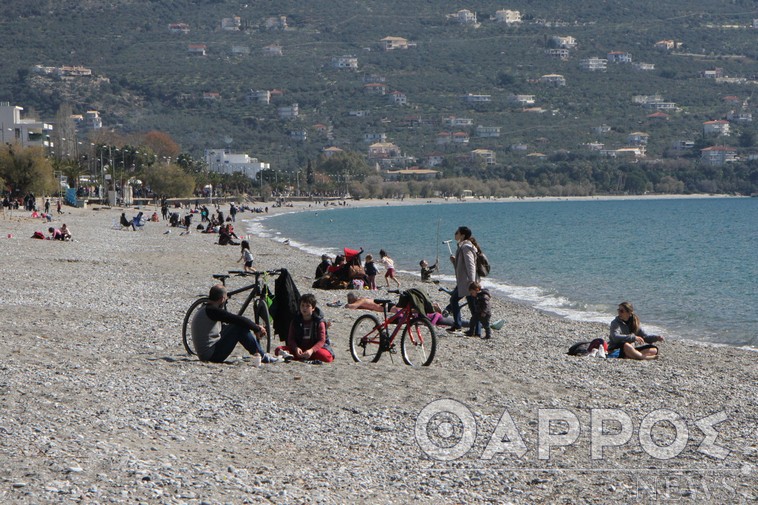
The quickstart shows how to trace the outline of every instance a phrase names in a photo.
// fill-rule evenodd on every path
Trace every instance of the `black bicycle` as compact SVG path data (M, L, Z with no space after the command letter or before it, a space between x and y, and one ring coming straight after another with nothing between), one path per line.
M277 270L258 272L247 272L234 270L226 274L213 274L213 278L219 281L225 286L227 279L233 276L238 277L254 276L254 282L249 285L227 292L228 299L224 306L229 311L228 305L233 296L250 291L248 296L236 312L239 315L243 315L252 302L253 306L254 322L260 326L266 329L265 344L265 349L268 354L271 350L271 340L272 336L271 319L269 314L267 296L273 295L265 282L265 277L278 275L282 270ZM191 304L185 315L182 328L182 339L184 347L189 355L196 355L191 334L191 325L195 312L210 300L207 296L202 295ZM261 282L261 277L264 277L264 282Z

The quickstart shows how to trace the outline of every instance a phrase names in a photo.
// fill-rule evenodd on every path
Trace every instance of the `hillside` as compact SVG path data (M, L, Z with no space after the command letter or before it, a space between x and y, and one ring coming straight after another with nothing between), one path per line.
M703 121L725 119L730 112L755 113L752 97L758 83L758 29L751 28L758 12L754 1L584 1L556 3L548 0L509 2L475 1L465 4L449 1L257 1L246 4L228 1L55 1L29 3L13 0L4 4L0 46L4 71L0 73L0 98L52 120L62 103L70 103L75 113L99 109L106 127L132 131L162 130L173 136L185 151L199 156L205 148L227 147L247 152L286 172L300 169L329 145L366 154L365 134L384 135L406 155L421 159L435 152L443 156L446 175L477 175L486 167L470 161L472 149L493 150L497 160L485 169L488 176L519 180L547 166L580 159L598 163L586 144L595 143L609 150L628 146L630 132L647 133L646 160L681 158L694 167L699 151L674 152L671 147L676 141L693 141L697 147L727 144L740 149L741 159L756 151L754 122L732 122L731 136L701 140ZM63 80L33 71L34 67L82 66L92 70L92 76ZM593 57L605 59L613 52L630 55L632 63L608 63L606 72L580 69L581 60ZM649 118L656 111L633 101L638 96L654 96L677 107L661 118ZM577 45L568 49L566 60L545 51L560 48L552 37L573 37ZM523 22L511 25L494 20L498 9L520 10ZM389 36L407 38L409 48L383 51L380 40ZM440 133L469 135L468 143L438 144ZM252 100L251 90L279 90L268 104ZM334 68L335 57L357 57L357 70ZM753 182L732 189L748 192L756 189L755 167L739 179ZM277 108L298 103L299 116L281 120ZM476 14L476 23L462 24L452 15L465 8ZM562 74L567 85L554 86L538 82L546 74ZM499 128L499 137L477 137L476 126ZM366 83L386 86L385 94L367 94ZM516 104L511 95L533 95L534 104ZM222 30L222 18L239 18L234 30ZM170 33L171 23L186 23L189 33ZM471 119L461 127L443 123L448 117ZM660 40L673 40L677 46L665 51L654 46ZM407 104L392 103L391 92L403 93ZM702 72L717 69L725 79L705 78ZM488 101L465 101L466 94L489 96ZM603 125L610 127L603 134L592 130Z

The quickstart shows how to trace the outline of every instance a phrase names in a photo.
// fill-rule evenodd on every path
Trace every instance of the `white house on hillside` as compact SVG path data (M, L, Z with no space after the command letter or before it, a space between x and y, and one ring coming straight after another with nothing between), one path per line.
M257 158L252 158L246 154L233 154L224 149L210 149L205 151L205 159L210 171L225 174L241 173L247 177L254 179L259 171L271 168L269 163L259 162Z
M504 23L508 25L513 24L517 24L522 22L521 15L520 11L510 10L505 9L496 11L495 16L495 20L500 23Z

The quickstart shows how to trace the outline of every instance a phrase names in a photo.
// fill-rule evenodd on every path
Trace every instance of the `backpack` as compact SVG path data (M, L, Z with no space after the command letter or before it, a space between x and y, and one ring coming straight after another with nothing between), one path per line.
M589 347L591 342L577 342L571 346L568 350L567 354L574 356L586 356L589 352Z
M486 277L490 272L490 264L487 257L483 252L479 251L476 257L476 272L479 277Z
M45 235L41 232L39 231L35 231L31 237L31 238L36 239L45 239Z

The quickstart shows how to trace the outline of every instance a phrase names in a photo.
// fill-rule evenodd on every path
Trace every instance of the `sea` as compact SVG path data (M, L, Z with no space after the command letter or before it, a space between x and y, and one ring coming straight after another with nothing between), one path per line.
M758 349L758 198L701 198L633 199L466 201L447 204L394 205L390 203L373 207L315 206L306 211L281 214L245 223L249 233L277 239L315 255L340 253L343 248L362 249L378 258L379 249L386 249L398 270L419 275L419 260L426 259L430 264L439 259L439 285L453 286L455 273L448 258L455 247L453 236L458 226L468 226L488 257L493 270L483 283L494 293L573 320L611 323L619 302L632 301L646 331L675 338Z

